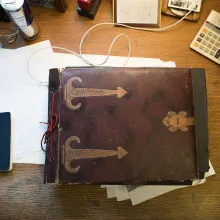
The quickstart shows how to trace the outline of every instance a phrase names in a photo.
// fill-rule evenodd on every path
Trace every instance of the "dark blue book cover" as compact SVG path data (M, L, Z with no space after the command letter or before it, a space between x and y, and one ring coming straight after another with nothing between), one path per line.
M11 168L11 151L10 147L11 131L11 117L9 112L4 112L6 113L0 113L0 171L9 171Z

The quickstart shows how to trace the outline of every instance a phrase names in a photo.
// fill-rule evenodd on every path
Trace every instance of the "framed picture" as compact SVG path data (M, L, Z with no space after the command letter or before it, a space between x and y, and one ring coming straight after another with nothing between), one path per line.
M137 27L146 26L160 27L161 21L161 7L162 1L160 0L113 0L113 19L114 23L119 23Z

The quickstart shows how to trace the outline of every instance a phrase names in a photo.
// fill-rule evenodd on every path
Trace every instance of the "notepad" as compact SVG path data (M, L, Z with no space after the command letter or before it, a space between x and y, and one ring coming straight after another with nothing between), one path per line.
M0 171L8 171L12 169L11 156L11 149L10 145L11 133L11 120L10 113L8 112L3 112L5 113L0 113Z
M114 0L113 3L113 15L114 23L120 23L129 25L134 26L153 26L158 27L160 26L161 18L161 0Z

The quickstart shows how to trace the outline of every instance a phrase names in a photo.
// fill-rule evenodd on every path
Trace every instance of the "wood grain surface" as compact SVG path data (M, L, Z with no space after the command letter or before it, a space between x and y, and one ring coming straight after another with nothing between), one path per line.
M204 185L177 190L161 196L136 206L132 207L130 201L118 202L114 199L107 199L105 190L97 186L85 185L87 186L68 186L56 187L52 185L43 185L43 166L39 165L14 164L12 172L0 174L0 219L92 219L96 220L113 219L136 219L140 220L155 219L210 219L208 220L220 219L220 111L220 69L218 65L195 52L189 49L189 45L212 9L220 12L220 0L204 0L201 16L198 22L185 21L168 31L159 33L144 32L113 27L111 25L100 27L92 31L86 39L83 48L83 53L98 54L106 54L109 46L112 40L117 34L122 33L127 34L131 40L132 48L132 56L139 57L148 57L159 58L165 61L174 60L178 67L205 67L207 75L208 103L209 145L210 158L217 173L215 177L210 177ZM112 22L112 5L110 0L103 0L95 20L92 21L86 18L78 16L76 12L76 1L69 1L69 7L66 13L62 14L52 9L32 8L35 17L41 29L41 35L35 42L49 39L52 45L65 47L73 50L78 51L79 42L84 32L93 25L102 22ZM127 56L127 42L123 39L119 39L113 48L112 55L116 55ZM162 15L162 24L163 27L178 20L173 17ZM14 44L5 46L14 48L33 43L24 41L19 37ZM0 26L9 25L0 23Z

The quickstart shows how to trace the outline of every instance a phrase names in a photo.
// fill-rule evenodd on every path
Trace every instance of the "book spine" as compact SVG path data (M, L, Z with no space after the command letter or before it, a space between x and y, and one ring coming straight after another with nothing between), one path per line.
M207 106L207 98L206 81L205 70L203 69L198 68L196 69L192 69L192 80L194 100L194 104L195 126L196 145L197 153L197 160L199 171L198 169L200 179L203 179L204 177L205 172L208 172L209 168L209 163L208 142L208 137Z
M47 144L46 151L45 166L44 179L44 183L58 183L59 155L58 149L59 141L59 102L60 96L59 92L60 82L60 74L58 69L51 69L49 74L48 105L48 129L46 135Z

